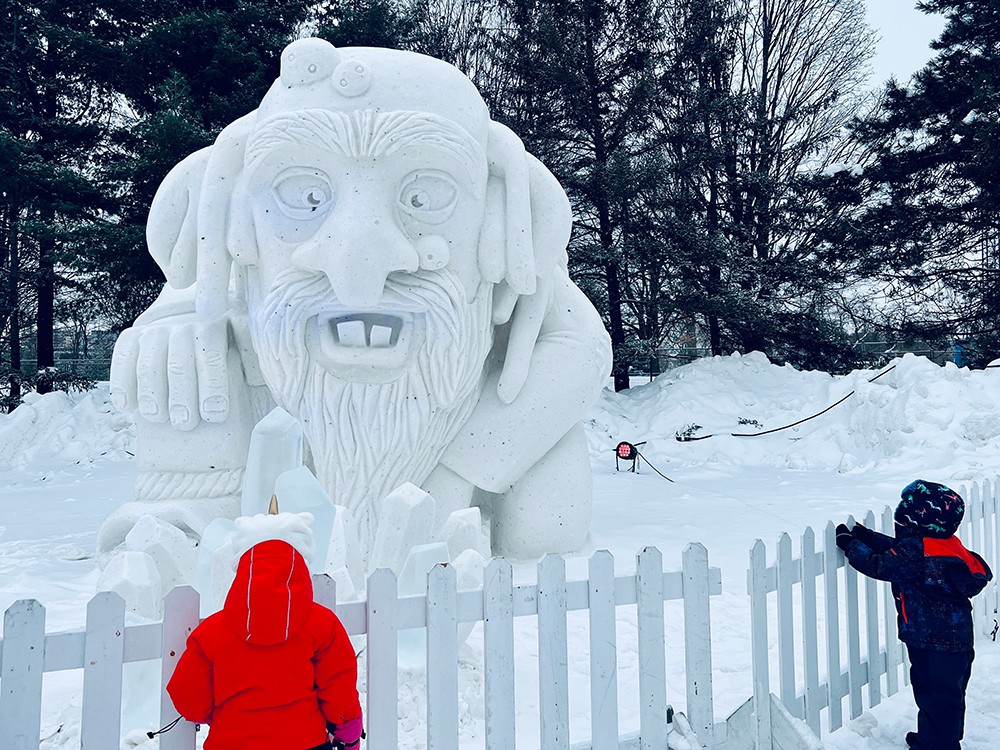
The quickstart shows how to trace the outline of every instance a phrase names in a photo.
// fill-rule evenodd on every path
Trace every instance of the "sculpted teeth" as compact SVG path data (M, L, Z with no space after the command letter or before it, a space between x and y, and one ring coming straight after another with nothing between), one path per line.
M330 321L331 331L337 344L344 347L357 348L390 348L397 345L403 322L398 316L375 314L355 314L335 318Z
M392 328L379 325L373 325L370 330L370 347L387 347L391 346Z
M359 320L350 320L352 321L339 322L336 327L339 341L342 346L355 347L366 347L365 334L365 326L363 321Z

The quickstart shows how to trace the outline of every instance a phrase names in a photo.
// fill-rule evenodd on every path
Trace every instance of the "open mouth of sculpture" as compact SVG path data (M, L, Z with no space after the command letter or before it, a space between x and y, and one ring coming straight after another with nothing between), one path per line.
M322 312L310 320L307 326L307 344L321 365L345 379L369 382L387 382L396 379L406 367L422 342L425 318L422 314L400 311L359 312L338 310Z

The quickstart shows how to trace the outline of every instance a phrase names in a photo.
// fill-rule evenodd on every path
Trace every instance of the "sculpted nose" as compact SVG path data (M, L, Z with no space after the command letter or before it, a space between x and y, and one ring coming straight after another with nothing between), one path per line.
M382 296L386 278L394 271L416 272L419 267L419 257L412 243L399 229L393 220L384 217L380 219L360 212L350 217L336 211L317 234L294 250L292 261L303 268L325 273L339 302L349 307L368 308L377 306Z

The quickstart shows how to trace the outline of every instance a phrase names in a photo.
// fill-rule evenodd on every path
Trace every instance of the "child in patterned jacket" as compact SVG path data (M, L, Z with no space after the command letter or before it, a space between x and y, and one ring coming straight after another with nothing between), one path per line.
M853 567L866 576L890 582L896 605L899 636L907 648L910 664L910 681L918 710L917 731L906 733L906 743L916 750L960 750L964 730L965 696L974 657L974 635L970 598L982 591L993 575L983 558L965 548L955 534L964 515L964 501L955 491L935 482L916 480L905 487L894 515L895 537L886 536L856 523L852 529L841 523L837 528L836 541Z

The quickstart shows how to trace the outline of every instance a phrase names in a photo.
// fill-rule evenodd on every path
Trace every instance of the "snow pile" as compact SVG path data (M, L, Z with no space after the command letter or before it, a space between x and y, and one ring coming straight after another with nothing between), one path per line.
M25 396L24 403L10 414L0 416L0 471L24 467L46 459L58 458L62 462L89 462L99 457L122 458L135 452L135 430L132 418L115 409L111 403L107 383L102 383L92 390L82 393L55 392L40 396L34 392Z
M1000 370L971 371L948 363L943 368L922 357L907 354L879 371L857 371L841 377L771 364L762 353L703 359L659 376L653 382L620 394L605 390L588 423L592 455L609 454L619 440L647 443L639 450L662 470L702 466L766 466L814 471L854 472L869 469L888 460L907 462L908 458L931 470L963 464L968 468L950 478L971 479L995 470L1000 458ZM826 412L793 427L754 437L733 437L733 433L754 435L792 424L823 411L853 391L853 395Z

